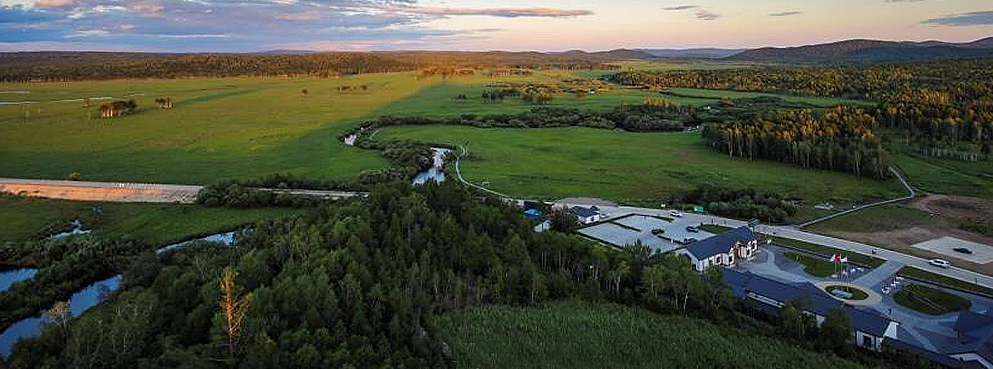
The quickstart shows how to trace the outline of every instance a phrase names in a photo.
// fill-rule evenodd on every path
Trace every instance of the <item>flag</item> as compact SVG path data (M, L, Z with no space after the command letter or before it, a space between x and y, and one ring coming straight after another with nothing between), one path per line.
M848 260L847 256L843 256L840 260L840 263L847 263L848 261Z
M835 263L840 263L845 262L847 261L847 257L842 256L844 255L833 254L831 258L831 261Z

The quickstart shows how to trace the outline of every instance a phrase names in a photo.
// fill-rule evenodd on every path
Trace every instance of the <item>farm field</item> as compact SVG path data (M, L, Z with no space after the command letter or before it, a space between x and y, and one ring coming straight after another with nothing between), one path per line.
M377 135L377 139L404 138L440 143L465 145L470 152L470 157L462 161L461 168L465 179L478 184L488 182L490 188L510 195L551 199L588 196L601 197L623 203L652 205L678 191L692 189L704 184L750 187L800 198L807 204L819 203L829 197L850 203L861 202L868 198L893 196L901 191L896 181L876 181L838 172L806 170L795 166L768 161L752 161L729 157L706 147L697 133L628 133L577 127L537 129L483 129L461 126L406 126L385 128Z
M463 310L438 317L435 322L444 341L451 345L454 357L461 367L472 368L663 368L719 367L752 368L784 367L795 368L859 368L858 364L807 351L780 341L724 327L718 327L706 321L678 316L662 316L640 309L605 303L570 301L535 307L488 306Z
M196 205L80 202L17 197L0 195L0 243L11 241L22 241L41 236L46 236L53 227L68 225L72 220L81 220L85 229L93 228L112 236L132 236L153 245L162 245L195 236L227 230L243 224L272 219L298 213L303 210L288 208L236 209L228 208L212 208Z

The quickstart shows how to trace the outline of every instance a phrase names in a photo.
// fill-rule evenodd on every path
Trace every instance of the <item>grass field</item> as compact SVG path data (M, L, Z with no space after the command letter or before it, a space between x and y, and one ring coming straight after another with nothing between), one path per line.
M804 272L815 277L825 278L830 276L836 272L839 268L836 264L825 260L815 258L810 256L787 252L783 255L789 259L797 262L805 266Z
M919 190L928 192L959 195L986 198L993 198L993 161L966 162L962 161L913 155L904 153L897 153L888 156L886 159L894 164L905 176L910 185Z
M883 264L885 260L845 250L811 243L803 241L775 236L764 235L777 244L789 246L822 255L830 256L836 254L847 256L850 262L861 264L873 269Z
M855 232L871 232L886 231L911 227L934 221L927 212L894 204L876 207L862 210L818 223L806 228L818 232L832 231Z
M983 286L948 277L920 269L913 267L907 266L900 269L897 274L921 280L952 287L958 288L967 291L979 292L988 296L993 296L993 289Z
M911 284L904 287L895 293L893 297L896 302L903 306L919 312L931 315L940 315L967 310L971 305L970 301L959 296L934 288L917 284Z
M729 157L706 147L696 133L628 133L584 128L518 129L482 129L460 126L407 126L384 128L376 138L411 138L430 142L466 145L472 155L460 165L465 178L475 183L489 182L491 188L509 195L548 198L586 196L601 197L632 204L657 204L658 200L676 192L707 184L743 187L750 186L760 190L774 191L787 196L796 196L813 203L832 197L843 198L854 204L870 197L888 197L900 191L897 183L864 179L838 172L805 170L795 166L768 161L752 161Z
M65 225L74 220L82 220L84 228L93 228L113 236L132 236L154 245L162 245L194 236L225 230L244 224L281 217L300 212L300 209L281 208L247 209L211 208L195 205L108 203L82 202L0 196L0 242L27 240L45 231L54 225ZM99 208L101 213L95 212L94 208Z
M564 302L538 307L487 306L459 311L435 319L442 339L451 346L459 367L479 369L492 368L716 368L858 368L856 364L804 350L781 341L742 332L732 328L718 327L706 321L681 317L656 315L645 310L604 303Z

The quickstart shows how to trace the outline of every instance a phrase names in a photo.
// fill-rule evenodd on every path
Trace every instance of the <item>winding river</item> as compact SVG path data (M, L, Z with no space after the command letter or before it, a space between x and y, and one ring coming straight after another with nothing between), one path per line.
M110 278L96 282L74 293L70 299L69 304L72 316L78 316L84 312L102 301L113 292L118 289L122 280L122 275L118 274ZM44 311L39 311L36 316L24 319L15 323L0 334L0 356L9 356L15 343L21 338L37 336L41 333L41 329L45 322L43 315ZM234 232L228 232L170 245L159 248L156 252L160 254L167 251L186 246L196 241L207 241L232 245L234 241ZM28 279L36 273L36 269L21 269L0 274L0 292L5 290L14 283Z

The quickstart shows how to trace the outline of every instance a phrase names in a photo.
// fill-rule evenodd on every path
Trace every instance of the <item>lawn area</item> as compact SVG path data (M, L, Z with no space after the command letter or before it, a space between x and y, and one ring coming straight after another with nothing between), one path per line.
M852 294L851 298L846 300L851 300L855 301L864 300L868 298L868 293L860 289L854 287L848 286L830 286L825 289L829 294L836 290L841 290Z
M817 232L833 231L852 232L877 232L908 228L918 225L923 225L933 221L932 217L926 212L896 204L891 204L862 210L817 223L805 229Z
M977 292L989 296L993 296L993 289L983 286L930 272L915 267L907 266L900 269L897 274L937 284L958 288L967 291Z
M675 316L662 316L640 309L611 304L571 301L534 307L485 306L458 311L434 319L441 338L450 345L459 367L479 369L492 368L639 368L746 368L767 369L771 367L794 368L859 368L857 364L805 350L781 341L714 325L707 321Z
M836 254L846 255L850 262L861 264L871 268L875 268L883 264L885 260L866 255L827 246L820 245L798 240L774 236L764 235L777 244L789 246L808 251L814 253L828 256Z
M113 236L133 236L154 245L163 245L194 236L218 232L249 223L281 217L300 212L303 210L288 208L237 209L225 208L211 208L198 205L117 203L81 202L7 196L3 195L0 199L0 242L18 241L47 236L53 229L64 227L73 220L82 220L84 228L93 228ZM99 214L94 208L100 209Z
M940 315L967 310L971 305L970 301L959 296L934 288L917 284L911 284L902 288L893 296L895 301L902 306L912 309L919 312L931 315Z
M939 158L925 157L903 153L887 155L887 160L895 165L911 186L918 190L929 192L985 198L993 198L993 161L966 162Z
M805 255L787 252L784 256L805 266L804 271L808 274L816 277L825 278L831 276L839 268L835 263Z
M722 233L732 230L733 228L716 225L701 225L696 228L716 235Z
M788 197L796 196L810 203L820 202L829 197L843 198L858 204L870 198L889 197L900 192L899 185L893 181L876 181L838 172L809 170L783 163L732 158L708 148L697 133L628 133L579 127L536 129L483 129L461 126L402 126L383 128L376 139L405 138L440 143L466 145L471 156L462 161L461 167L464 178L475 183L489 182L492 189L514 196L551 199L586 196L605 198L628 204L655 204L673 194L705 184L741 187L749 186L758 190L774 191Z

